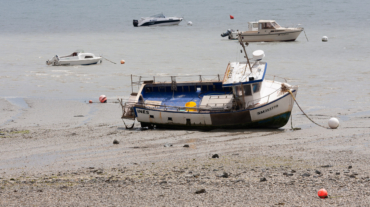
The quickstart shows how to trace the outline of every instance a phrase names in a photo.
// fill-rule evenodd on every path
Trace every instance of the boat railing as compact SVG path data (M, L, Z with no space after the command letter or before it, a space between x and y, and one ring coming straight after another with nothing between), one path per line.
M280 87L279 89L278 89L266 96L256 99L252 100L247 102L247 108L253 108L258 106L261 105L269 103L270 100L272 100L277 97L283 94L283 93Z
M287 83L287 79L285 78L274 75L265 75L266 77L271 78L273 83L276 81L283 82Z
M131 75L131 83L132 93L135 85L136 86L138 87L146 83L157 84L166 83L170 83L175 84L179 82L192 82L196 83L207 82L220 82L221 78L219 74L215 75L189 75L169 76L165 75L157 76L141 76Z
M121 104L124 112L127 111L134 112L131 110L127 110L130 108L136 107L140 107L148 109L155 109L164 111L168 111L187 112L192 113L211 112L222 112L231 111L231 109L219 108L213 108L193 107L188 107L165 105L161 105L149 103L141 102L126 102Z

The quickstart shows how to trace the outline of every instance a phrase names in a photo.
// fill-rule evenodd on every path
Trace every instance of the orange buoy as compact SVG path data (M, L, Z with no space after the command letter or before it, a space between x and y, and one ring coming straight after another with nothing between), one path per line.
M106 103L107 101L107 99L105 95L101 95L99 98L99 101L102 103Z
M326 190L324 189L320 189L318 192L318 196L321 198L327 198L328 196L328 194Z
M234 19L234 16L230 15L230 19Z
M93 101L91 100L89 100L89 103L93 103Z
M125 64L125 60L121 60L120 62L121 64Z

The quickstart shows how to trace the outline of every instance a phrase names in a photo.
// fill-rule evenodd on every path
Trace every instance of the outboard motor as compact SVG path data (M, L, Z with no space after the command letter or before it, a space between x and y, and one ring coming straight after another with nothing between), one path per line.
M54 66L59 64L59 58L57 55L52 58L50 59L52 60L47 60L46 63L48 65L54 65Z
M138 22L139 24L138 20L133 20L133 25L134 27L138 27Z
M226 32L221 34L221 37L225 37L230 35L232 31L231 31L229 28Z

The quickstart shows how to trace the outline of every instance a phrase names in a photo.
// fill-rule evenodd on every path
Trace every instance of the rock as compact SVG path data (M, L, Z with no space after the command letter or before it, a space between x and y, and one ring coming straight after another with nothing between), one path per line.
M223 174L216 176L219 177L228 178L229 176L229 174L225 172Z
M90 167L87 169L94 169L94 167Z
M355 178L356 178L356 175L353 174L348 177Z
M291 173L295 173L296 171L295 170L291 170Z
M186 143L183 147L189 148L190 146L187 144Z
M218 154L214 154L213 156L212 154L212 158L219 158L219 155Z
M317 174L321 174L321 172L317 170L315 170L316 175Z
M302 177L309 177L311 175L309 173L306 173L302 174Z
M264 182L268 180L264 177L262 178L260 178L260 182Z
M340 172L336 172L336 175L340 175Z
M204 189L200 189L196 191L195 194L207 193L206 192L206 190Z
M38 189L37 192L43 192L43 190L42 189Z
M119 144L119 141L115 139L114 138L113 144Z
M167 181L162 181L158 184L167 184Z
M348 166L348 169L352 169L352 166Z
M320 167L325 168L334 167L332 165L324 165Z
M163 146L166 147L172 147L173 145L169 143L167 143Z

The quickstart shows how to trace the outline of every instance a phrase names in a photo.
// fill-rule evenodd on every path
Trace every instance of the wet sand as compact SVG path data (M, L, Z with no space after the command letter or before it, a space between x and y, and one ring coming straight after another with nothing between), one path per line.
M324 129L313 124L294 106L293 127L302 128L292 132L290 122L284 128L273 130L266 129L197 131L191 130L148 130L140 128L140 124L136 123L133 130L126 130L120 117L121 113L120 106L112 100L106 104L88 104L80 101L64 100L18 99L0 99L0 146L0 206L84 206L88 205L101 206L271 206L279 205L294 206L317 206L322 205L365 206L369 203L369 178L370 108L351 108L347 109L333 108L318 108L307 112L311 118L321 124L326 125L329 118L333 116L339 117L341 124L338 129ZM327 189L329 194L327 199L317 198L317 191L321 188ZM113 144L113 140L117 140L120 144ZM212 158L216 153L219 158Z

